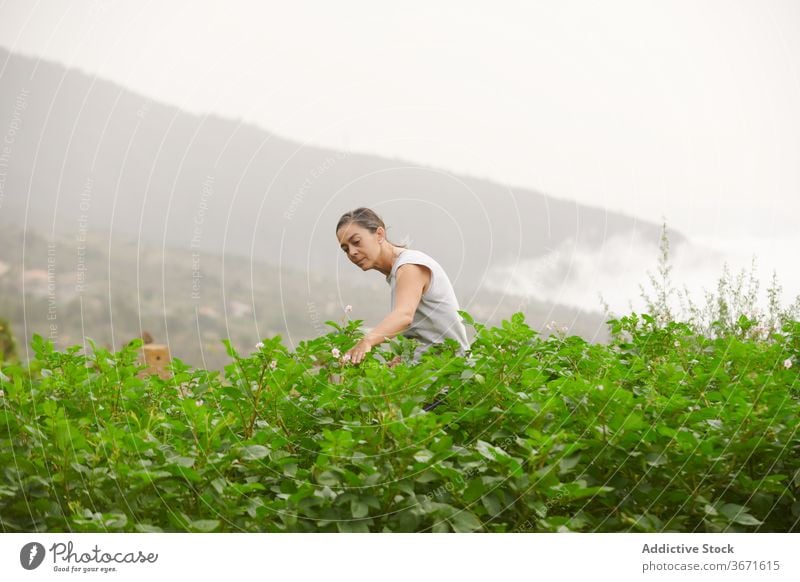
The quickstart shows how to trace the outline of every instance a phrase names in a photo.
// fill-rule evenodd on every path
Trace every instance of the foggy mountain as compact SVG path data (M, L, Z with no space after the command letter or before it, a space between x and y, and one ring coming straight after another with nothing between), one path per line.
M235 254L331 276L359 277L340 251L333 232L340 214L361 205L373 207L387 222L390 241L406 240L435 257L451 274L458 292L470 293L489 280L497 284L495 268L540 256L571 239L576 247L595 247L612 236L635 236L657 245L660 226L598 208L583 206L535 192L395 160L305 146L236 120L191 115L75 69L0 50L0 63L4 63L0 87L0 122L9 123L16 111L21 123L10 152L1 219L43 231L74 235L82 215L87 228L140 236L144 243ZM683 238L673 233L673 245Z
M389 308L388 285L378 272L361 273L340 251L334 230L340 214L359 206L371 206L387 221L389 239L429 253L449 272L463 309L491 324L524 309L531 325L539 328L553 317L570 324L570 332L594 340L606 336L598 303L578 309L516 296L503 289L515 266L548 259L554 249L595 249L610 239L657 248L660 225L518 188L396 160L306 146L237 120L189 114L78 70L0 50L0 130L6 130L7 142L0 154L0 226L6 226L2 256L3 309L24 341L45 330L48 300L60 307L64 343L76 343L82 334L117 345L149 326L180 340L176 354L198 366L204 349L228 335L244 346L277 332L296 340L328 331L321 321L338 318L342 304L361 302L352 316L374 326ZM52 257L59 282L48 298L43 273ZM547 276L568 281L570 266L561 257ZM69 321L89 304L95 316ZM198 312L216 323L202 331ZM237 322L232 330L227 315L234 304ZM673 231L670 243L678 245L685 239ZM58 241L50 252L44 239ZM30 299L23 313L22 296Z

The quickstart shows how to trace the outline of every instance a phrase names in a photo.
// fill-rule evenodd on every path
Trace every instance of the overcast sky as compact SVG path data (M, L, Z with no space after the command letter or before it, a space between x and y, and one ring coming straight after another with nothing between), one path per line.
M130 2L13 0L0 4L0 44L13 51L60 61L190 111L240 118L297 141L401 158L504 183L535 188L556 196L668 223L686 234L760 250L796 245L800 203L800 3L795 0L722 1L536 2L490 3L407 1L390 4L382 2Z

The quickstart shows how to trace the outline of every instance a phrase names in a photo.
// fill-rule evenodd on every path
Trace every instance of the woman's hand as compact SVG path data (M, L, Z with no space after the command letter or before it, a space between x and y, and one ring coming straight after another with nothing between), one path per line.
M361 340L344 355L344 359L353 364L359 364L364 358L366 354L370 351L372 347L368 341Z

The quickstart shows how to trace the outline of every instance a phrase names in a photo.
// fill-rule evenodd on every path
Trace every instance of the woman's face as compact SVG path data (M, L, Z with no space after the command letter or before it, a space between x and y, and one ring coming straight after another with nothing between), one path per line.
M372 233L368 230L353 222L342 226L337 232L337 237L341 247L351 261L363 270L373 268L380 253L379 235L382 235L382 227L379 227L376 233Z

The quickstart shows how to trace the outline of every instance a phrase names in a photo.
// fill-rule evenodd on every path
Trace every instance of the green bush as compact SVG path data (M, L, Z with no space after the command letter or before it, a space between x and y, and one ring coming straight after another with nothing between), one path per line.
M461 313L477 333L469 354L458 358L454 341L426 354L419 364L384 365L396 354L410 354L414 342L401 338L372 351L360 366L344 365L339 357L360 338L360 320L346 324L289 352L279 336L265 339L247 356L225 342L231 361L224 374L191 368L176 358L172 364L173 378L137 377L139 339L115 354L93 345L91 354L81 354L78 345L61 352L37 335L31 343L35 356L28 367L4 364L0 378L0 528L5 532L124 531L309 532L313 531L440 532L798 531L800 460L798 369L800 322L788 321L767 341L729 334L709 339L681 322L659 323L652 314L633 314L608 321L615 339L605 346L561 334L543 338L517 313L498 328L487 328ZM444 403L427 413L421 408L447 388Z
M641 296L648 312L660 327L674 321L686 321L697 333L711 337L733 335L755 339L766 339L778 332L785 324L800 318L800 296L796 297L794 303L785 308L781 305L782 286L778 282L777 273L773 271L772 280L767 291L767 305L766 312L757 305L760 284L755 275L756 257L752 258L750 272L740 271L734 279L731 275L726 261L723 265L723 271L718 281L716 294L705 290L705 305L699 305L692 299L685 285L682 291L674 288L671 275L672 267L670 263L668 229L664 222L660 241L657 274L647 273L654 293L653 297L639 284ZM600 299L607 315L611 314L601 295ZM678 297L679 307L675 306L671 300L674 295ZM745 276L748 282L745 288Z
M4 362L17 362L18 358L15 339L9 323L5 318L0 318L0 364Z

